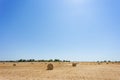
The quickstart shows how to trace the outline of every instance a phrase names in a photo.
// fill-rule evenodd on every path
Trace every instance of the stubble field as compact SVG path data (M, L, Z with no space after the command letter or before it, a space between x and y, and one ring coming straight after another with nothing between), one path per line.
M72 67L72 63L68 62L52 62L53 66L54 64L54 69L52 70L46 70L47 65L48 63L42 62L38 62L30 63L32 62L15 63L10 62L2 63L1 61L0 66L0 80L120 80L120 64L111 64L113 63L108 64L102 63L104 64L92 63L78 63L76 67ZM13 66L13 64L16 64L16 66Z

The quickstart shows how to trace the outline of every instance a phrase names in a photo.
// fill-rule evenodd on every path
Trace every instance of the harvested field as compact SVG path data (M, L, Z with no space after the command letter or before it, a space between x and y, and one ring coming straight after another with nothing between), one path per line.
M46 70L47 68L47 64L49 63L39 62L35 62L32 64L28 62L20 63L6 63L8 62L4 63L6 64L0 63L0 80L120 80L120 64L100 64L100 65L96 63L78 63L76 67L72 67L72 63L66 62L62 63L56 62L51 63L54 65L54 69L52 70ZM17 64L16 65L14 68L13 64Z

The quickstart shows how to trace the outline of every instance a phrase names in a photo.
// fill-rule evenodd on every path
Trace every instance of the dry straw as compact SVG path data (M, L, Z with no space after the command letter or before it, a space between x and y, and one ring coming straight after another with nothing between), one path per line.
M47 65L47 70L53 70L54 67L53 64L51 64L51 63Z
M77 63L72 63L72 66L75 67L77 66Z
M99 65L102 63L98 62L98 66Z
M13 66L16 66L16 64L13 64Z

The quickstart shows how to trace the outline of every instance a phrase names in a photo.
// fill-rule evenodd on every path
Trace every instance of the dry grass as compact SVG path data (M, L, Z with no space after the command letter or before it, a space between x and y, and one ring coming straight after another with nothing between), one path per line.
M25 63L20 63L15 67L11 65L14 63L4 63L6 64L0 63L0 80L120 80L120 64L115 64L117 63L112 64L108 63L110 64L103 63L100 65L97 64L99 63L82 63L76 64L78 65L74 68L70 65L73 63L62 63L60 64L56 62L57 63L51 63L54 65L54 69L52 71L46 70L47 65L45 64L47 63L39 62L41 63L35 62L33 66L31 63L23 62ZM48 62L47 64L49 64Z

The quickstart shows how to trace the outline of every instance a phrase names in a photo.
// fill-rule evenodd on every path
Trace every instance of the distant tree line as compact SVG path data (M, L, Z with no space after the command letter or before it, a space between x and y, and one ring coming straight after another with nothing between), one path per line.
M43 60L45 59L40 60L30 59L25 60L27 59L21 59L17 60L13 60L1 61L0 62L70 62L70 60L65 60L55 59Z
M1 62L72 62L70 60L66 60L54 59L45 60L45 59L38 60L32 59L21 59L17 60L8 60L0 61ZM98 63L120 63L120 61L115 61L106 60L102 61L95 61ZM87 62L87 61L86 60L86 62Z
M116 63L120 63L120 61L115 61L106 60L102 61L98 61L96 62L104 63L108 63L112 62Z

